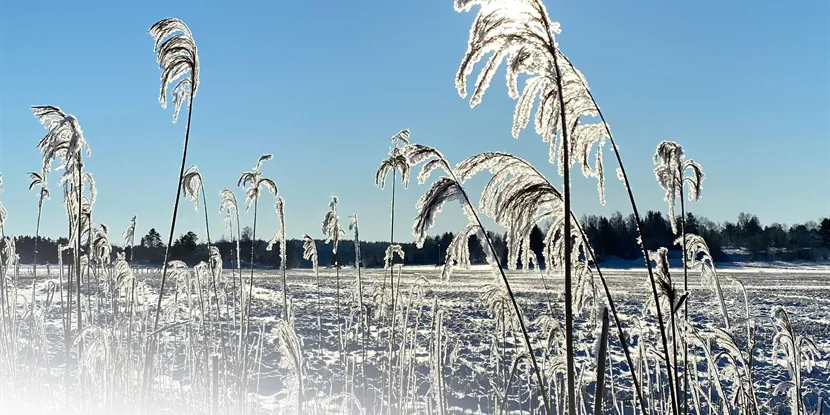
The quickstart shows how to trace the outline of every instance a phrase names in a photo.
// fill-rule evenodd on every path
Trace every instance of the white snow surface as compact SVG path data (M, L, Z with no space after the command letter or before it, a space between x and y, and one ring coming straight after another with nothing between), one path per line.
M505 343L481 296L489 284L500 284L488 266L474 266L467 270L457 270L450 281L440 281L441 269L434 266L406 266L394 281L398 288L395 356L402 355L402 330L417 333L416 344L411 349L412 372L408 375L409 393L397 399L412 413L427 413L433 381L429 374L435 303L444 314L445 344L444 387L450 413L492 413L495 393L504 383L503 367L493 352L495 347L504 351L507 367L523 348L517 331L508 330ZM746 318L743 297L726 277L742 281L748 293L750 318L758 320L757 345L754 355L753 376L761 406L771 413L786 412L786 398L771 393L778 384L790 379L782 360L772 355L773 325L762 320L770 316L773 306L782 305L789 314L795 332L813 339L820 352L819 362L810 372L803 371L805 403L813 412L821 396L826 402L830 386L830 264L806 265L778 264L750 264L719 267L730 317L739 321ZM317 280L312 269L288 270L287 282L305 367L305 395L309 400L346 391L354 394L369 413L378 408L386 384L389 330L386 316L374 316L385 320L371 321L367 337L366 370L369 383L375 386L364 402L360 383L344 386L344 369L338 358L338 323L347 334L347 360L358 364L361 360L356 312L356 269L340 269L340 282L342 317L337 319L335 296L337 289L334 269L320 269L322 298L317 298ZM278 363L281 354L270 331L282 314L282 285L279 270L256 270L252 314L255 331L262 329L266 336L257 395L252 398L262 410L284 412L289 407L283 392L285 373ZM563 276L555 270L543 280L537 270L508 272L510 285L521 306L535 348L541 348L545 335L532 322L550 308L555 318L563 324ZM651 293L646 271L633 263L607 266L603 270L625 329L632 329L634 322L627 317L639 316ZM593 392L597 318L590 306L576 318L576 367L582 373L579 389ZM689 306L691 323L702 333L722 324L716 299L708 288L701 286L696 273L689 271ZM634 404L625 362L612 324L609 346L617 405L627 414ZM511 389L511 410L536 413L540 410L528 387L533 381L525 364L520 365L519 386ZM381 269L362 269L364 300L368 304L388 279L388 272ZM61 373L62 330L58 312L46 325L51 339L53 369ZM31 285L24 289L29 267L22 267L20 297L31 299ZM137 270L138 279L152 281L158 277L158 269ZM45 267L39 267L38 297L45 294ZM745 339L745 328L736 325L731 331L737 339ZM676 284L682 284L682 270L672 270ZM322 332L318 331L318 301L322 304L321 317ZM56 269L52 266L50 279L56 281ZM157 292L151 290L148 296L153 303Z

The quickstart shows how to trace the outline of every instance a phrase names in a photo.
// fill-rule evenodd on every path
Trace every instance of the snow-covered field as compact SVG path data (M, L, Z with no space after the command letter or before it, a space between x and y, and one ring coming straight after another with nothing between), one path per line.
M504 400L511 410L537 413L540 408L527 360L521 360L506 398L502 396L514 361L523 349L519 331L509 324L504 332L493 314L500 312L499 287L486 267L457 270L450 281L442 283L437 267L405 267L394 275L396 288L394 334L390 317L391 303L388 273L382 269L362 270L363 297L369 319L365 342L366 363L362 365L363 340L358 317L356 271L348 268L340 271L341 318L337 316L336 277L333 269L319 269L319 280L312 270L289 270L287 276L288 292L301 351L304 401L323 404L356 399L367 413L385 411L390 382L390 360L394 412L438 413L441 398L449 413L475 412L494 413ZM752 379L760 405L771 413L788 412L786 396L772 396L777 386L792 379L782 355L772 355L774 327L769 319L774 306L782 305L789 315L795 334L812 338L820 353L817 365L802 368L802 392L811 414L816 412L820 397L826 401L830 390L830 268L797 269L740 267L721 270L720 275L737 345L745 349L746 329L744 296L730 280L741 280L746 290L750 318L754 321L756 345L753 354ZM256 271L252 307L252 376L248 379L252 403L262 410L289 411L296 398L290 393L297 379L286 363L274 329L282 316L282 280L278 271L260 270ZM562 352L554 341L550 357L542 353L555 322L563 320L563 278L555 272L543 278L538 271L508 273L513 292L519 300L540 363L555 385L561 385ZM643 308L651 294L645 269L608 269L604 272L630 342L636 346L633 336L649 337L649 331L639 331L640 324L653 325L652 316L642 320ZM579 387L590 392L595 387L597 306L588 300L576 323ZM610 335L611 376L607 378L606 413L630 413L634 404L628 371L612 324ZM689 314L694 326L705 340L713 327L724 324L717 301L710 289L701 286L697 273L690 272ZM63 362L62 331L57 294L46 324L54 382L59 385ZM156 386L163 394L184 394L189 381L187 370L169 369L169 378ZM699 371L701 389L713 394L702 351L692 348L692 355L700 356ZM726 363L718 359L725 395L734 396ZM151 287L158 287L157 270L145 270L136 276ZM22 269L19 284L20 298L31 297L31 284L26 288L28 270ZM646 353L645 367L653 367L658 349L656 341ZM225 288L230 290L235 281L226 268L224 274ZM229 312L225 317L225 331L231 334L234 324ZM157 290L150 288L145 295L153 308ZM564 391L551 388L554 408ZM46 295L47 282L38 283L38 296ZM166 340L172 345L182 338L179 332ZM322 286L322 298L318 297L318 280ZM585 410L592 408L594 402L586 402ZM174 365L187 366L180 358ZM209 348L218 353L218 344Z
M826 396L830 391L830 268L796 269L737 267L721 272L721 279L735 278L743 282L747 292L750 317L757 320L754 378L759 395L767 399L775 387L790 378L783 362L772 358L773 326L762 318L769 318L775 305L784 306L790 317L795 332L813 339L822 354L820 363L809 373L804 373L804 390L808 400L815 405L818 395ZM449 405L492 413L487 401L495 385L501 385L503 378L491 352L497 327L481 295L493 281L486 267L457 273L449 283L439 281L440 270L433 267L404 268L401 287L402 301L409 302L411 289L417 281L424 293L414 301L413 307L429 310L436 304L445 312L444 319L450 352L455 357L446 374L453 384ZM289 274L289 289L295 305L296 324L306 342L305 350L312 378L331 379L334 365L322 363L336 361L336 347L323 348L323 356L317 351L315 309L315 281L311 271L295 271ZM548 310L546 298L551 298L554 316L563 321L562 277L555 275L543 282L538 272L514 272L509 275L514 293L520 300L527 320L532 322ZM644 302L651 295L646 270L605 270L609 286L623 316L641 315ZM722 324L713 292L702 287L696 273L690 273L690 316L701 333L709 326ZM254 310L256 317L266 325L274 316L281 294L281 284L276 273L261 272ZM326 281L324 293L323 345L335 346L337 336L335 315L333 274L327 271L322 277ZM593 337L595 323L592 310L586 309L577 323L587 348L577 352L587 365L593 365ZM726 283L725 294L730 315L736 320L746 318L743 295ZM428 313L421 316L418 360L426 365L432 316ZM615 370L623 370L625 360L612 333ZM522 344L516 339L508 340L508 367L518 347ZM363 272L371 276L370 286L382 284L382 271ZM341 285L349 287L354 285L353 271L346 271ZM537 336L538 346L542 344L538 327L531 325L528 329ZM733 329L737 339L744 339L743 328ZM768 404L777 411L782 403L778 398ZM614 377L625 383L625 375L615 372ZM409 325L414 327L415 312L411 311ZM427 378L420 393L426 394ZM375 350L377 356L385 355L384 350ZM593 367L584 375L592 377ZM418 279L425 276L428 283Z

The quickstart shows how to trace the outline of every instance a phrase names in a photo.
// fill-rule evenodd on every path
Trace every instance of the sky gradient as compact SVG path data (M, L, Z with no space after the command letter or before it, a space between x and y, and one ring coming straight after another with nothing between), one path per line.
M138 215L137 239L154 226L166 241L180 162L186 113L173 125L171 109L163 110L158 103L159 75L148 27L163 17L179 17L190 26L200 52L200 85L195 101L188 163L200 167L207 190L212 235L223 235L218 190L235 187L237 178L265 152L276 156L262 167L286 200L287 237L322 236L321 223L332 195L337 195L344 228L351 213L359 214L362 239L388 240L390 187L383 191L374 186L374 173L389 149L389 137L402 128L410 128L413 141L437 147L454 163L483 151L506 151L529 160L557 184L556 167L547 162L547 145L529 129L516 141L510 135L514 101L507 96L502 69L479 107L472 110L454 89L454 76L464 52L473 13L454 13L451 1L259 2L228 3L189 1L101 2L0 2L0 171L5 185L0 199L8 211L7 234L34 234L38 194L27 191L26 171L38 170L42 159L35 145L45 132L30 112L29 105L55 105L78 117L93 153L85 167L94 174L99 190L92 221L108 224L112 241L118 244L131 216ZM562 23L560 46L587 78L619 144L641 210L667 210L653 173L652 154L660 140L677 140L706 172L701 201L688 204L688 210L718 222L736 219L740 211L756 213L763 223L800 223L830 215L830 7L825 0L796 1L666 2L657 0L629 2L547 1L551 18ZM607 205L599 205L595 184L575 172L573 208L578 215L631 212L610 151L606 151ZM398 188L396 239L410 242L416 200L427 188L413 180L408 189ZM53 198L45 203L41 235L65 236L67 225L55 172L49 177ZM204 236L204 219L189 202L181 203L176 235L190 229ZM277 227L271 196L261 201L259 235L267 239ZM461 230L464 221L456 205L447 205L434 231ZM475 180L470 190L477 193L483 180ZM244 215L243 225L252 223L252 215Z

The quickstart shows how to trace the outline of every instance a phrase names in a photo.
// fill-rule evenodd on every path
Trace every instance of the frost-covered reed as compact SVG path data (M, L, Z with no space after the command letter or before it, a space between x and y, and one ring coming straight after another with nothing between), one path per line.
M170 250L172 244L181 193L185 184L184 180L191 126L193 102L198 90L199 82L199 62L197 48L191 30L184 22L176 18L165 18L151 26L148 33L153 37L158 66L161 70L161 83L159 97L159 102L163 109L167 107L169 85L175 83L171 91L174 103L173 122L177 121L179 112L184 101L188 101L188 115L180 168L169 234L164 257L161 284L157 301L153 329L154 333L158 330L158 326L168 267ZM157 350L156 342L152 341L146 355L143 382L142 395L146 395L153 376L153 357Z

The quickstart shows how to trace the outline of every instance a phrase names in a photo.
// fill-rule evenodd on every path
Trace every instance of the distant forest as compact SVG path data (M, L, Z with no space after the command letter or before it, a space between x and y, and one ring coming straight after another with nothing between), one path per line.
M715 223L705 218L687 213L687 232L700 235L705 239L716 261L744 260L761 261L817 261L830 259L830 218L824 218L820 223L810 222L787 227L777 223L762 225L756 215L741 213L736 222ZM618 212L609 217L585 215L581 222L600 261L616 258L634 260L641 257L636 240L636 229L633 215L625 216ZM444 263L445 250L454 237L453 233L449 232L427 238L423 249L416 249L413 243L399 242L405 253L403 263L409 265L440 265ZM662 245L679 254L669 222L661 212L649 211L642 218L647 245L653 249ZM160 234L153 228L126 254L137 264L160 265L163 260L165 247ZM171 258L184 261L192 265L207 258L207 245L192 232L185 232L171 246ZM387 242L361 242L361 262L364 267L383 267ZM57 264L58 244L67 244L67 238L40 238L38 245L38 264ZM280 262L278 245L268 252L266 241L256 240L254 252L255 263L260 266L278 267ZM289 268L310 267L311 263L302 258L302 240L287 240L286 263ZM16 238L16 248L22 264L32 264L34 248L34 236L21 236ZM339 263L344 266L353 266L355 262L354 240L344 236L338 248ZM242 263L250 264L252 241L250 228L243 228L241 242ZM320 266L334 265L334 255L330 246L318 239L317 244ZM545 226L533 228L530 242L531 249L541 258ZM234 243L225 240L215 242L228 266L236 259ZM507 257L505 235L489 232L495 247L504 262ZM471 262L484 263L485 255L475 236L470 241ZM68 265L72 260L67 250L62 261ZM113 256L123 251L123 247L113 246ZM114 241L119 235L109 235Z

